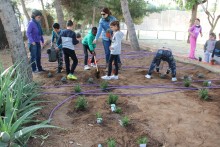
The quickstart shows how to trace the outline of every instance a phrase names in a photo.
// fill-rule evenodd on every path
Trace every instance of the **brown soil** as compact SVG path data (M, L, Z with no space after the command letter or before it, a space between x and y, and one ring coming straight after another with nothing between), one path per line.
M106 142L108 138L115 138L118 147L133 147L137 146L137 139L142 136L147 136L149 140L148 147L157 147L161 146L174 147L198 146L205 147L218 147L220 143L219 137L220 135L220 109L219 90L209 90L209 96L210 100L206 101L199 99L197 90L192 91L179 91L157 94L153 94L159 92L173 90L178 87L183 87L181 78L185 75L189 75L194 80L219 79L219 75L212 73L205 69L193 65L181 63L177 63L177 73L178 83L172 83L170 75L163 80L154 72L153 78L149 80L144 77L154 55L142 57L139 53L139 57L132 59L122 58L123 67L119 74L119 80L109 81L109 85L122 86L131 86L135 85L144 86L164 85L167 88L147 88L125 89L116 88L111 90L110 93L125 94L149 94L142 96L119 96L117 106L122 108L123 113L119 114L111 112L110 107L107 103L108 95L94 95L98 93L107 93L100 90L99 84L104 80L96 79L96 70L83 71L83 59L79 57L79 65L76 70L75 74L79 79L75 81L60 82L60 80L65 74L65 70L60 74L55 74L57 63L47 63L47 58L42 58L43 67L48 71L43 73L34 74L34 79L43 86L55 86L67 84L73 86L67 87L61 87L43 88L42 92L59 92L74 93L74 85L79 84L88 84L88 79L93 78L94 83L98 85L82 86L82 91L97 90L94 94L85 95L88 102L88 108L84 111L76 111L74 107L76 101L75 97L64 104L54 113L51 124L62 127L64 129L50 129L38 131L40 133L49 134L49 137L45 139L31 139L29 143L30 147L39 147L42 142L44 147L74 147L78 146L87 147L97 147L99 143L107 146ZM66 94L53 94L49 95L42 95L40 99L49 101L43 104L44 108L38 116L39 119L48 119L51 110L59 103L71 95ZM129 126L125 127L120 126L119 121L123 116L127 116L131 119ZM98 61L101 76L105 74L103 66L105 61L98 56L99 62ZM100 112L103 116L103 124L100 125L96 123L96 112ZM202 88L202 82L193 82L191 87ZM123 53L132 51L129 45L123 45ZM102 46L98 43L97 55L103 54ZM82 54L82 48L80 44L76 48L77 55ZM206 77L201 79L197 78L197 73L203 73ZM140 66L145 68L124 68L127 66ZM212 81L213 86L219 85L220 81ZM49 71L53 74L52 78L46 77ZM165 72L167 65L164 65L162 72ZM46 50L42 51L45 55ZM133 54L138 56L138 53ZM173 88L168 87L173 86Z

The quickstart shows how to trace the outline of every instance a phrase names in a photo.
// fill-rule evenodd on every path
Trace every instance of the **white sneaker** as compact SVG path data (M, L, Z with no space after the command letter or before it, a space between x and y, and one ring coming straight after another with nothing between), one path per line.
M92 67L96 67L97 66L93 63L92 62L90 66Z
M100 77L105 80L111 80L111 76L109 76L105 75L105 76Z
M172 82L174 82L178 80L176 79L178 78L174 77L172 78Z
M91 68L87 65L85 65L84 68L84 70L89 70Z
M148 79L152 78L151 77L151 75L148 75L148 74L144 76Z
M118 75L113 75L109 77L111 77L111 79L118 80Z

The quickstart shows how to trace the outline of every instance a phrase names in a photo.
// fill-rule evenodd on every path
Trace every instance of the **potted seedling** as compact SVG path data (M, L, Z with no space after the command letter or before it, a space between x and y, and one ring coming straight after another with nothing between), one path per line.
M96 114L97 119L97 123L100 124L102 123L103 119L102 120L102 116L98 111Z
M148 142L148 141L147 137L142 137L138 139L138 141L139 147L146 147Z
M213 65L215 64L215 59L211 59L210 64Z
M74 90L76 93L80 93L81 91L81 87L78 83L74 88Z
M62 77L61 80L61 82L66 83L67 81L66 77Z
M115 112L116 108L116 103L118 99L118 96L113 94L110 94L108 98L108 105L109 103L111 107L111 111L114 112Z
M100 87L102 91L106 91L108 87L108 82L107 81L103 81L100 85Z
M184 80L184 85L185 87L189 87L191 85L191 81L187 79Z
M130 119L126 116L121 119L123 120L119 120L120 125L124 127L128 126L130 122Z
M75 107L77 111L78 110L82 111L85 110L87 107L88 103L84 96L79 96L76 101Z
M204 88L205 89L200 89L199 92L199 97L204 100L208 100L208 90Z
M93 84L94 83L94 79L93 78L89 78L87 82L90 84Z
M116 143L115 139L111 138L110 137L107 141L107 146L110 147L116 147Z

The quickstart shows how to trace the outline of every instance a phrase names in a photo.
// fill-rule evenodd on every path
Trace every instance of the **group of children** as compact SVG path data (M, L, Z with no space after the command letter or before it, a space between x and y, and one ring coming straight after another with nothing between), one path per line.
M95 56L96 56L95 50L96 46L97 45L92 42L96 39L95 38L97 32L97 28L93 27L91 31L85 36L82 41L81 37L77 38L76 32L72 31L73 27L73 22L70 20L66 23L67 29L63 30L61 30L59 24L57 23L56 22L53 26L52 39L51 45L55 45L53 44L56 43L56 47L55 48L57 52L58 64L58 68L57 73L60 73L62 69L63 60L62 59L62 53L63 51L65 62L67 77L67 79L76 80L77 78L74 74L74 72L78 64L78 60L74 50L74 45L78 44L81 39L82 43L84 52L84 70L89 70L90 68L88 64L88 50L92 55L91 66L94 67L96 66ZM118 60L119 56L121 53L121 42L124 34L120 31L120 26L119 21L111 21L110 26L111 30L114 32L112 38L111 37L112 42L110 48L108 49L112 52L111 53L108 64L108 73L106 76L102 76L101 78L107 80L114 79L118 79ZM114 75L111 75L112 69L112 64L114 60L115 70L115 71ZM70 66L70 62L69 57L73 60L73 64Z

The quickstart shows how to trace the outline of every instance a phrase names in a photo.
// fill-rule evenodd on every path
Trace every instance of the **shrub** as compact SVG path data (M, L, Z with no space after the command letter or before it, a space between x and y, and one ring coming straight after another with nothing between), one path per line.
M108 87L108 82L107 81L103 81L100 85L100 87L104 92Z
M199 96L201 99L208 100L208 89L200 89L199 92Z
M118 96L113 94L110 94L108 98L108 104L116 104L117 100L118 100Z
M117 107L115 111L115 112L119 114L122 113L122 109L119 107Z
M109 147L116 147L116 143L115 139L111 138L109 140L108 138L107 145Z
M184 81L184 85L185 87L189 87L191 85L191 81L187 79L185 80Z
M74 88L74 89L76 93L80 93L81 91L81 87L78 83Z
M97 118L102 118L102 117L101 113L97 112L96 115Z
M87 103L88 105L87 101L84 96L79 96L76 101L75 108L78 110L85 110L87 107Z
M148 142L148 141L147 137L142 137L138 139L138 144L147 144Z
M123 117L121 121L122 121L122 126L126 127L127 126L129 125L130 119L126 116L124 117Z

